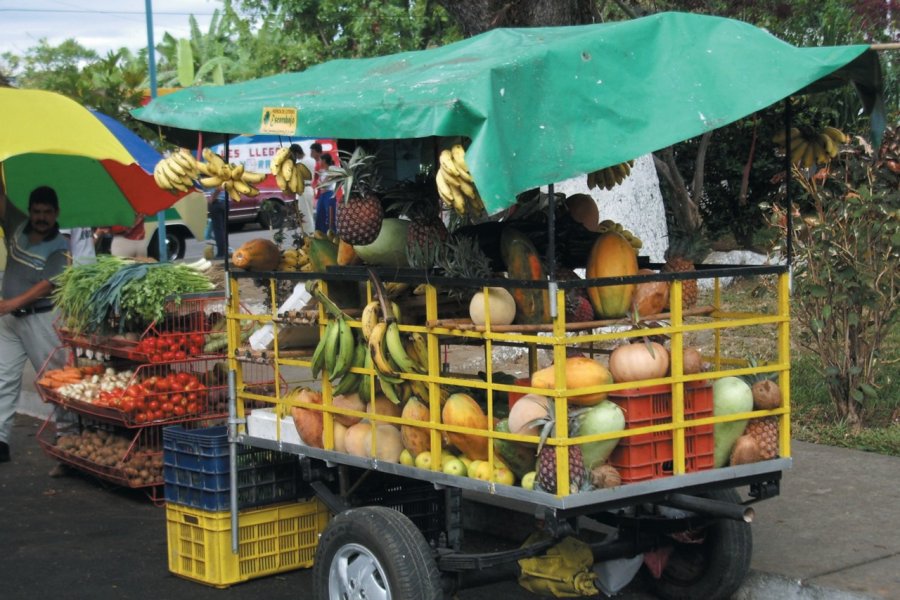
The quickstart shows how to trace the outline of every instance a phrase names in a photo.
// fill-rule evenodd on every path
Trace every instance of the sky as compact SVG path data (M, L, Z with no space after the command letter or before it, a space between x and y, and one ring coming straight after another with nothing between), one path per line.
M45 37L50 45L56 46L69 38L75 38L81 45L94 50L103 57L108 51L125 47L133 51L147 47L147 31L146 8L148 0L0 0L0 54L8 51L21 56L30 48L37 45ZM194 15L202 32L207 32L213 11L222 6L220 0L149 0L153 14L153 29L155 44L160 43L166 31L177 38L190 36L189 16Z

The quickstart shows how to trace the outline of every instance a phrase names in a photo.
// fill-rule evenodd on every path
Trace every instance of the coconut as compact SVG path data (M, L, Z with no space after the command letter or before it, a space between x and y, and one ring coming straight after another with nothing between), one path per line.
M753 399L754 410L769 410L779 408L782 403L782 397L780 387L774 382L768 379L764 379L753 384L751 388Z
M595 466L591 470L591 479L594 486L601 489L615 487L621 485L621 476L615 467L607 463Z
M753 436L747 435L741 435L736 441L732 450L730 458L730 463L732 466L752 463L760 461L762 457L759 445L757 441Z
M702 355L698 349L691 347L685 347L683 350L683 374L695 374L704 371Z

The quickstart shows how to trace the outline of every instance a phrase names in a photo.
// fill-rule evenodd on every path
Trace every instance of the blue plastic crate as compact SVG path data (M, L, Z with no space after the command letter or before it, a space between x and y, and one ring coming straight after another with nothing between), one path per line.
M223 426L186 431L181 425L163 429L164 447L164 477L166 501L211 511L229 510L230 506L229 455L227 428ZM300 490L298 458L292 454L238 445L237 465L238 508L247 508L296 499Z

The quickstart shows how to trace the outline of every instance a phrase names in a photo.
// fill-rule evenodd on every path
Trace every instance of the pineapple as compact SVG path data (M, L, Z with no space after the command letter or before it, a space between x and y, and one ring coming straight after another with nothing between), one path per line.
M484 253L476 239L465 236L450 236L446 241L436 247L428 247L429 252L418 251L411 255L410 265L425 268L429 267L419 262L432 259L431 265L439 269L448 277L467 280L475 283L491 278L493 274L490 258ZM473 294L473 288L454 286L448 286L446 291L450 297L461 299L467 298Z
M554 406L551 401L548 405L547 415L531 422L528 427L541 426L541 432L537 455L537 472L535 480L535 487L552 494L557 493L557 472L556 447L545 445L547 438L555 434L555 425ZM592 485L584 464L581 446L571 445L568 449L569 475L569 493L576 493ZM585 410L579 409L569 413L570 431L574 431L577 416Z
M743 435L750 435L757 442L762 461L776 457L779 451L778 422L778 416L769 416L749 420ZM772 373L758 373L740 376L752 388L754 403L754 410L764 410L778 408L781 404L780 390L773 380L777 376ZM754 368L758 366L758 362L753 356L747 359L748 366Z
M700 262L708 253L708 246L706 242L698 232L694 235L673 232L670 236L669 246L665 253L666 262L662 269L663 272L690 272L695 271L695 263ZM685 309L691 308L696 304L698 296L698 284L696 279L682 281L682 304Z
M760 452L760 459L765 460L775 458L778 454L779 447L778 436L778 417L772 416L759 418L750 419L745 429L744 434L753 437L757 442Z
M376 172L375 155L368 154L358 146L343 164L347 166L331 167L320 185L324 186L334 183L341 186L344 192L344 198L338 209L336 223L338 236L347 243L353 245L367 245L375 241L381 229L383 218L383 208L380 200L376 193L378 189L378 180Z
M594 316L594 311L586 292L585 288L567 288L565 291L565 318L567 322L584 322L593 320ZM568 268L558 268L556 274L558 281L569 281L581 279L574 271Z

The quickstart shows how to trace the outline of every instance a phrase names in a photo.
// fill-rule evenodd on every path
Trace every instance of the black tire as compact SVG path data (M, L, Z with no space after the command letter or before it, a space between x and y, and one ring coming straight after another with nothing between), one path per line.
M280 201L272 200L266 200L261 206L259 212L259 221L262 228L267 229L278 229L283 226L285 218L285 207Z
M318 543L313 572L313 587L315 600L341 600L345 598L363 598L382 597L388 600L441 600L443 596L439 572L430 547L421 533L406 516L395 510L378 506L349 509L335 516L327 526ZM353 575L362 575L359 580Z
M167 254L169 260L183 259L186 251L186 240L184 234L176 229L167 229L166 233L167 247ZM147 252L149 257L159 260L159 237L157 230L153 235L148 245Z
M673 543L673 551L660 578L656 579L646 573L646 578L656 595L666 600L693 600L701 598L705 600L728 599L739 589L749 571L752 554L752 533L750 524L729 519L718 519L705 529L705 537L701 543ZM711 491L703 495L709 498L727 502L740 503L740 497L734 489Z

